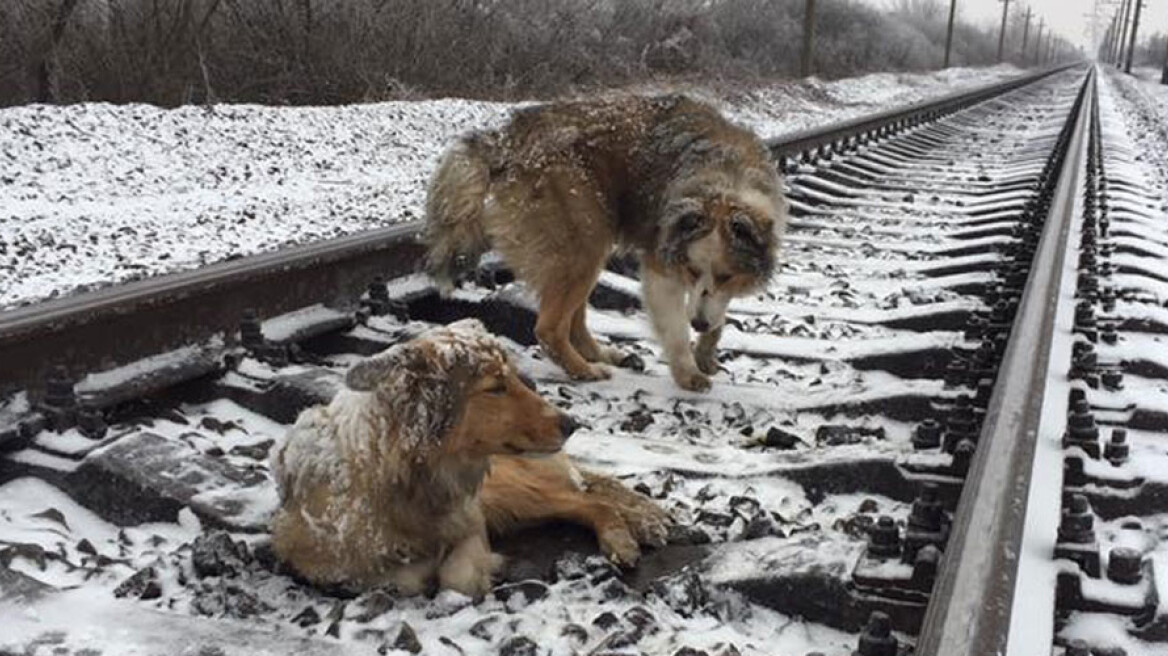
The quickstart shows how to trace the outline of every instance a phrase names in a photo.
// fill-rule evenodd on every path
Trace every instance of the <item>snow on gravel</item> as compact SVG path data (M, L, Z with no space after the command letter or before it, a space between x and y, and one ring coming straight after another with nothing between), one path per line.
M295 108L229 105L167 109L143 105L82 104L65 107L34 105L0 110L0 309L70 293L191 268L295 244L339 236L420 217L426 180L441 150L462 131L499 124L514 105L453 99L332 107ZM684 89L720 104L732 118L768 137L821 125L1017 75L1020 71L1010 65L983 69L959 68L924 74L877 74L831 82L814 79L744 90Z
M1107 74L1102 77L1110 95L1117 95L1122 99L1123 119L1127 126L1127 134L1132 139L1135 150L1132 155L1136 162L1144 162L1146 170L1156 172L1159 176L1152 176L1152 186L1144 191L1150 196L1166 199L1164 209L1168 212L1168 86L1159 84L1158 78L1154 81L1123 75L1106 68Z

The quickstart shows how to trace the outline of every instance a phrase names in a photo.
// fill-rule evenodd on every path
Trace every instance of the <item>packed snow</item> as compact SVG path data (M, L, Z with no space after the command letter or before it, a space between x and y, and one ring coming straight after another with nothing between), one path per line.
M426 181L441 151L460 133L501 123L514 104L443 99L332 107L291 108L236 105L166 109L144 105L81 104L63 107L37 105L0 109L0 308L204 265L300 243L340 236L421 217ZM719 105L732 117L768 138L1019 75L1019 69L1005 65L986 69L957 68L922 74L878 74L829 82L814 78L751 89L685 88Z

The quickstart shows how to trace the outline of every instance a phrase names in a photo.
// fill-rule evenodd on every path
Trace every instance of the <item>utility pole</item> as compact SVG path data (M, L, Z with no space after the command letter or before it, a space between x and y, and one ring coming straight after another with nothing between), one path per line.
M1110 24L1105 32L1103 40L1099 45L1097 51L1097 56L1101 61L1105 61L1107 54L1108 48L1110 45L1111 34L1112 28Z
M1032 15L1032 8L1027 6L1027 11L1025 19L1024 29L1021 50L1022 64L1025 65L1029 29Z
M1161 82L1164 85L1168 85L1168 35L1166 35L1165 42L1165 55L1162 73Z
M806 0L803 33L803 44L801 62L801 77L807 77L811 75L812 69L813 46L815 34L815 10L816 0Z
M1103 63L1110 63L1114 48L1114 43L1117 38L1116 34L1118 23L1118 17L1113 15L1112 20L1106 33L1104 46L1100 54L1100 58Z
M1137 44L1137 36L1143 0L1132 0L1135 6L1129 45L1127 55L1126 63L1124 69L1125 73L1130 74L1132 68L1135 48Z
M1104 63L1110 64L1114 62L1116 44L1119 39L1119 29L1120 9L1117 8L1112 20L1111 33L1110 39L1107 51L1104 59Z
M1035 66L1040 64L1039 58L1041 54L1041 47L1045 22L1045 18L1040 18L1040 21L1036 40L1035 59Z
M957 4L957 0L951 0L950 12L949 13L947 33L944 63L944 68L950 67L952 45L956 10Z
M1010 0L998 0L1003 2L1003 10L1001 23L999 40L997 58L998 63L1001 63L1003 59L1004 46L1005 40L1005 33L1007 21L1008 11Z
M1120 41L1119 39L1117 57L1115 63L1117 68L1121 67L1123 62L1125 45L1127 41L1127 32L1130 13L1130 8L1131 0L1124 0L1122 11Z

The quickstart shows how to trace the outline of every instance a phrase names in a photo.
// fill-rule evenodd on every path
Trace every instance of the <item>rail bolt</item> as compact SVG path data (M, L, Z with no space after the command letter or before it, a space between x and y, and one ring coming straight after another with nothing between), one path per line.
M78 428L82 434L91 439L98 440L104 437L108 430L108 426L101 411L91 404L87 403L81 403L78 410L77 420Z
M1140 551L1127 547L1116 547L1110 550L1107 568L1107 578L1116 583L1128 585L1139 583L1142 577L1141 567L1142 557Z
M971 398L963 393L956 398L955 403L946 420L946 432L942 447L947 452L954 452L959 441L968 440L976 440L978 420L973 408Z
M899 530L894 520L889 516L880 516L875 525L869 529L868 542L868 554L876 558L887 559L899 557L901 548Z
M390 298L384 277L379 275L374 277L373 281L367 286L367 298L366 303L371 314L379 316L386 314L389 310Z
M1069 507L1063 510L1061 521L1058 530L1058 537L1060 541L1075 544L1091 544L1095 538L1093 527L1094 519L1087 498L1081 494L1074 494L1071 498Z
M916 427L912 439L913 448L920 450L935 448L941 445L941 426L935 419L929 418Z
M239 326L241 344L246 350L254 352L258 351L264 346L264 338L256 312L254 309L249 308L244 310Z
M73 382L69 377L67 369L62 364L53 368L46 382L46 392L44 398L45 404L60 408L73 408L76 404L76 399Z
M917 552L913 564L912 583L915 588L927 592L931 590L935 581L941 557L941 551L934 545L930 544L924 546Z
M1110 439L1105 447L1104 456L1109 462L1115 466L1119 466L1123 464L1127 461L1129 454L1129 446L1127 443L1127 436L1126 429L1120 428L1116 428L1112 430Z
M1088 453L1091 457L1096 459L1100 457L1099 430L1089 405L1084 398L1074 403L1068 417L1068 426L1064 438L1064 447L1078 446Z
M891 619L886 613L879 611L874 611L870 616L868 623L859 639L858 649L853 656L897 656L899 646L897 640L891 633Z
M1117 344L1118 340L1118 335L1115 324L1111 323L1106 326L1101 333L1100 337L1104 343L1112 345Z
M964 385L969 377L969 364L963 360L953 359L947 364L944 376L946 384L952 386Z
M1106 389L1113 390L1121 390L1123 387L1123 375L1121 371L1113 369L1103 370L1101 374L1101 380L1102 384Z
M935 483L925 483L921 487L918 497L914 500L908 522L910 527L936 532L941 530L944 516L944 509L939 499L939 489Z
M1109 304L1114 305L1117 295L1114 286L1106 286L1101 289L1100 298L1101 302L1105 305ZM1114 307L1109 311L1105 306L1104 310L1108 312L1113 311Z
M282 345L273 343L270 343L263 346L259 357L274 367L279 368L285 367L290 364L289 349Z
M74 423L77 407L77 401L73 382L70 378L67 369L59 364L52 369L46 381L45 394L42 400L43 409L48 418L50 427L58 433L68 429Z
M951 466L953 473L958 476L964 476L968 473L976 447L975 442L969 439L962 439L956 446L954 450Z
M994 382L992 378L983 378L978 381L977 389L977 393L974 399L974 403L979 407L983 409L987 409L994 389Z

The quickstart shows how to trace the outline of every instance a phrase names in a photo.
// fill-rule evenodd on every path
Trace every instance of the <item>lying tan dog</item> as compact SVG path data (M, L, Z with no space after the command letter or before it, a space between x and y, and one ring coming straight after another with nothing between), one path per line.
M662 545L668 521L665 513L647 499L606 477L578 472L559 450L578 424L536 394L515 368L503 346L476 320L463 320L393 347L352 367L346 377L347 387L328 406L305 409L271 460L282 504L272 523L273 544L278 556L311 582L361 588L390 585L403 594L420 594L433 583L476 597L488 591L501 559L490 551L487 531L502 532L520 525L560 519L592 527L604 552L616 563L629 566L638 559L640 544Z
M677 385L689 390L706 390L718 368L716 352L730 299L763 289L775 268L776 250L788 216L780 179L765 145L750 131L731 124L709 105L678 95L549 104L517 110L503 129L466 135L448 150L431 179L426 206L427 271L446 292L460 275L475 267L481 254L494 247L518 277L540 296L535 335L549 356L573 378L590 381L610 376L605 364L621 365L626 355L611 346L597 344L586 326L587 301L614 246L639 254L645 305ZM700 335L695 345L690 344L690 327Z

